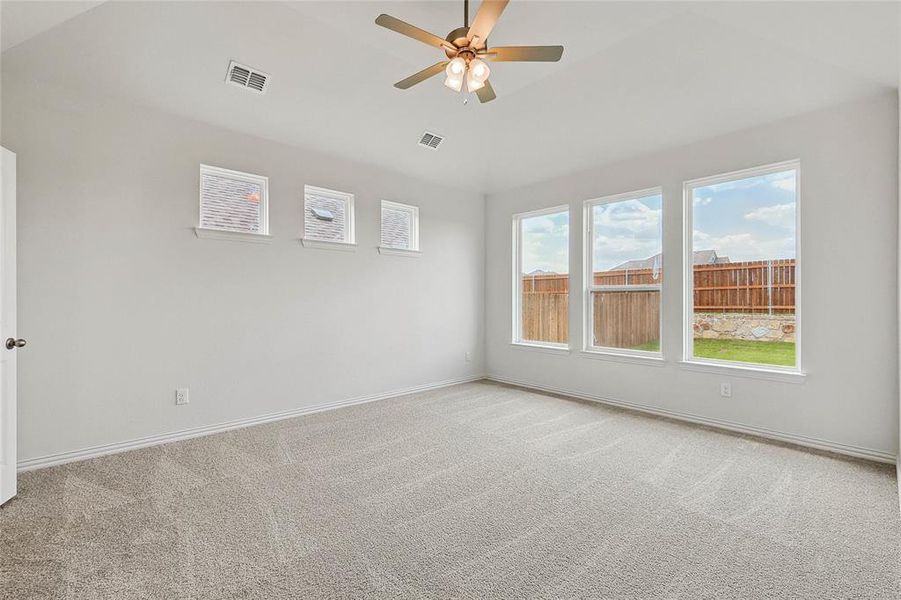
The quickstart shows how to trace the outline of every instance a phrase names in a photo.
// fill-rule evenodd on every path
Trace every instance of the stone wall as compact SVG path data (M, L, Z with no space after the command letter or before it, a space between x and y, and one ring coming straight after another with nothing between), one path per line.
M693 327L695 336L707 339L736 339L760 341L776 341L795 342L795 314L778 314L770 315L766 314L720 313L695 313Z

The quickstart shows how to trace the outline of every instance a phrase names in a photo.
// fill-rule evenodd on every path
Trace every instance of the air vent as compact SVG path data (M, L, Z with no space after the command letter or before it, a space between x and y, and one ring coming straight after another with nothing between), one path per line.
M228 68L226 82L258 93L264 93L268 83L269 75L247 66L231 61Z
M419 145L433 150L437 150L445 138L442 136L426 131L424 132L419 141Z

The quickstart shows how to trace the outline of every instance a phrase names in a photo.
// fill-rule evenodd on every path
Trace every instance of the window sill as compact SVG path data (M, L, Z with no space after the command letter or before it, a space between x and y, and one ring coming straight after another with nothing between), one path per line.
M195 233L198 238L245 242L249 243L268 244L272 242L273 236L266 234L262 234L241 232L195 227L194 229Z
M418 250L412 250L406 249L385 247L379 246L378 251L380 254L387 255L401 256L413 258L418 258L421 256L421 252Z
M354 243L342 242L338 242L301 238L300 240L301 244L305 247L338 251L349 252L355 252L357 245Z
M661 355L620 353L616 352L596 350L584 350L579 353L581 357L591 359L625 363L640 364L648 366L661 367L665 366L665 360Z
M511 342L511 346L516 349L542 352L551 354L562 355L568 355L572 353L569 347L564 345L555 345L521 342Z
M696 361L680 361L680 366L686 370L712 374L716 374L782 382L801 384L807 379L804 371L761 367L739 364L734 365L718 362Z

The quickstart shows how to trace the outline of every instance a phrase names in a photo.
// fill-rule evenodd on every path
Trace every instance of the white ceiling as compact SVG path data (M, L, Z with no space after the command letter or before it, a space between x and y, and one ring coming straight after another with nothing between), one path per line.
M65 21L103 3L103 0L85 1L68 0L64 1L21 1L0 3L0 49L4 51L56 26Z
M442 36L462 23L462 2L104 2L2 2L2 74L44 80L94 93L121 96L146 106L279 141L394 169L422 179L489 192L705 138L895 88L898 84L898 5L894 3L728 2L547 2L512 0L491 37L492 45L563 44L567 48L560 64L496 63L490 77L499 98L486 106L445 89L438 76L405 92L394 89L391 84L442 58L439 51L374 25L373 19L383 11ZM272 74L268 94L261 96L222 83L230 58ZM415 144L425 128L448 137L438 153Z

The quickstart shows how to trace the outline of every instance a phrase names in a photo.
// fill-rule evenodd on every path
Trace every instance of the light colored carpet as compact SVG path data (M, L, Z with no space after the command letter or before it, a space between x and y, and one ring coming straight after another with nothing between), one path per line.
M28 473L21 478L21 495L0 511L0 594L4 598L166 599L447 598L818 598L898 598L901 594L899 558L901 535L895 478L891 467L851 461L609 408L487 383L473 383Z

